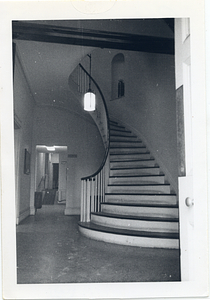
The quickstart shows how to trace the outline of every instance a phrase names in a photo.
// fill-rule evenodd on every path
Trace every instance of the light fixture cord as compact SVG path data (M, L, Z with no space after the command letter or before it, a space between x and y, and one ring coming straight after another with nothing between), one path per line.
M90 70L89 83L89 90L91 90L91 76L90 78L91 74L91 54L88 55L88 56L90 59Z

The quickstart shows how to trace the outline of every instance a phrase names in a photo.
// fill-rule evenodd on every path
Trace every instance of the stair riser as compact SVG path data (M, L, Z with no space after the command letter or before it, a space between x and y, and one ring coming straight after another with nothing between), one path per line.
M107 213L109 213L121 215L128 215L139 216L143 215L147 217L156 217L154 216L163 217L174 218L178 218L178 208L174 208L154 207L150 207L130 206L110 205L103 205L102 203L101 208L102 212Z
M137 153L131 154L133 153L123 154L111 154L110 152L110 159L113 160L120 160L137 159L150 159L151 157L152 156L148 153L139 153L135 154Z
M122 142L127 141L131 142L132 141L136 141L134 142L138 141L138 138L134 136L124 136L126 137L120 136L111 136L110 139L111 142L117 142L115 141L120 142L118 141Z
M144 147L126 147L122 148L116 147L111 147L110 149L110 153L113 154L120 154L135 153L146 153L149 151Z
M127 186L108 186L107 189L107 193L123 193L130 192L139 193L143 192L154 193L162 193L169 194L170 192L170 186L166 185L150 185L140 186L142 185L136 186L129 185Z
M140 247L161 248L178 249L179 247L179 241L176 239L164 239L156 238L140 237L132 236L120 235L103 232L95 231L96 230L91 230L79 226L80 232L87 237L93 239L111 243L123 245L135 246Z
M110 162L110 164L111 168L115 168L119 167L124 168L142 167L154 167L155 165L155 161L153 160L138 161L134 160L136 161L132 161L126 162L128 161L112 162L114 161Z
M110 130L113 129L122 130L126 130L124 126L122 126L115 124L110 124Z
M120 136L133 136L133 134L131 132L127 131L123 131L123 129L114 128L112 129L111 127L110 131L110 135L111 137Z
M136 220L128 219L112 218L103 216L93 215L91 217L91 222L93 222L100 225L105 226L125 229L138 230L158 232L174 232L178 233L178 222L168 222L154 221Z
M110 201L119 203L122 201L126 202L125 201L129 203L129 201L132 202L141 203L141 201L146 201L150 202L154 201L158 201L158 203L163 204L177 205L177 200L176 196L172 195L149 195L145 194L139 195L129 194L131 195L121 195L115 194L117 195L111 194L112 195L106 194L105 196L105 200L106 202L110 202Z
M133 175L156 175L160 174L160 168L142 168L140 169L120 169L110 170L110 176L114 176Z
M145 145L141 142L117 142L111 141L110 144L111 147L123 147L121 148L126 147L131 147L135 148L142 147Z
M143 184L144 182L147 183L156 183L163 184L165 180L164 176L147 176L143 177L117 177L109 178L109 184L121 184L125 183L130 184Z

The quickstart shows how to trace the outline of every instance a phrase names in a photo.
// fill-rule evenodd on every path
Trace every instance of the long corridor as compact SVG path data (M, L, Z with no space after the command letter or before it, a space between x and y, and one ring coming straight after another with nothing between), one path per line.
M121 282L143 282L180 281L179 254L179 250L156 249L144 248L118 245L92 240L82 236L78 229L79 216L64 216L65 205L44 205L41 209L37 210L37 214L26 219L17 226L17 284L60 283L78 283Z

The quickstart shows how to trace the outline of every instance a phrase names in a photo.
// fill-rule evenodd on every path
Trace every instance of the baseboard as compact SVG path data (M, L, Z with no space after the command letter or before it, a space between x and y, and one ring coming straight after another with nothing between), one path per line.
M34 206L32 207L30 207L30 215L35 215L36 214L36 210Z
M19 217L17 217L16 223L17 225L29 216L30 216L30 208L28 208L23 210L19 213Z
M69 207L65 209L64 214L67 215L80 215L80 208L76 207L78 208L73 208Z

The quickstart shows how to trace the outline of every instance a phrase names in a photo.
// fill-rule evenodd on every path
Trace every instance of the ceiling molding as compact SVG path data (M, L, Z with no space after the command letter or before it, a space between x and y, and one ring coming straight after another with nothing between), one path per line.
M87 46L103 48L145 52L154 53L158 53L174 55L174 39L133 34L121 33L80 28L61 27L57 26L48 25L19 21L13 21L13 39L43 42L51 43L68 44L79 46Z

